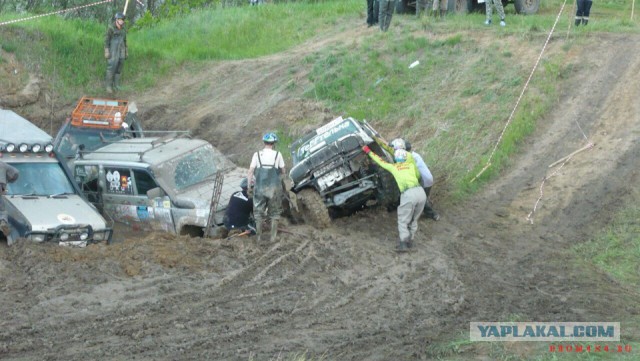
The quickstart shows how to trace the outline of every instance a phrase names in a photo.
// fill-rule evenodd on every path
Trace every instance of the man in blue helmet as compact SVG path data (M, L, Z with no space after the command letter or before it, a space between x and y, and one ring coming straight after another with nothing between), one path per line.
M251 214L253 210L253 201L248 194L248 183L247 178L243 178L240 185L241 186L241 190L234 193L231 197L228 204L223 221L225 226L227 235L234 231L244 232L249 231L255 234L255 227L252 223Z
M282 181L286 173L284 160L282 154L275 150L274 147L278 139L276 134L270 132L263 136L264 149L253 154L247 177L249 185L255 184L254 189L250 188L249 194L253 193L254 213L256 224L256 233L258 237L258 241L261 241L263 224L267 217L271 219L271 241L276 241L277 229L279 220L282 210L283 188Z
M118 90L120 85L120 79L124 64L125 59L128 58L128 51L125 24L125 16L121 11L115 14L113 23L108 26L104 41L104 56L107 61L107 69L105 79L105 84L106 90L110 95L114 90Z

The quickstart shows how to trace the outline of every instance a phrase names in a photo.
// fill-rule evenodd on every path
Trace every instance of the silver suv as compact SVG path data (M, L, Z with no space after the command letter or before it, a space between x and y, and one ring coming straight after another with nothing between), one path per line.
M214 147L206 141L173 134L160 138L138 138L121 140L105 146L94 152L80 153L80 159L75 160L74 173L76 180L89 200L109 218L130 225L135 229L161 231L194 236L203 236L208 223L216 175L223 174L224 178L212 223L222 226L225 209L232 194L240 189L240 183L248 170L236 166Z
M7 192L3 196L11 231L6 240L10 246L20 237L37 242L53 241L66 245L76 245L83 246L90 242L111 241L112 230L95 208L86 201L72 180L69 170L52 150L52 138L32 123L9 110L0 110L0 159L18 169L20 173L18 180L7 185Z

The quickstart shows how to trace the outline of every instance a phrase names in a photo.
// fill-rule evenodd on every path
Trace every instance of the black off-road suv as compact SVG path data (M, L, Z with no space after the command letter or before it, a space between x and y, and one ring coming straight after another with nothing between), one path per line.
M329 225L331 218L348 215L368 205L382 205L388 207L398 206L400 194L396 183L391 174L374 163L362 150L362 146L367 145L377 154L391 163L394 158L378 144L374 138L380 135L365 121L359 121L352 118L344 118L340 117L301 138L290 146L293 162L290 177L293 182L292 191L297 194L298 207L305 221L317 227Z

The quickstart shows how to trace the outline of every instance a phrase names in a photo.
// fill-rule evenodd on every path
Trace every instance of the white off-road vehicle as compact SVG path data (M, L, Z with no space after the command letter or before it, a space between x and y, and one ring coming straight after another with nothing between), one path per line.
M82 246L92 242L111 241L112 231L105 220L93 206L88 203L72 180L69 170L53 150L52 137L27 120L9 110L0 110L0 160L18 169L20 177L13 183L7 184L6 194L2 195L10 226L10 235L6 237L9 246L21 238L37 242L57 242L61 244Z

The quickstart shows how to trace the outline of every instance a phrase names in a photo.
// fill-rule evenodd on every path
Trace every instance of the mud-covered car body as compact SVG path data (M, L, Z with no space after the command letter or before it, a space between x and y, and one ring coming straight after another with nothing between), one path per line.
M380 136L366 121L359 121L352 118L344 118L340 117L310 133L293 143L290 148L293 161L293 165L289 175L293 183L292 192L297 193L307 193L307 197L311 196L308 190L311 189L319 195L324 205L332 216L350 213L370 203L376 203L390 206L397 203L399 198L397 186L390 174L379 167L362 151L362 146L367 145L380 156L392 162L392 156L378 145L374 137Z
M50 136L27 120L8 110L0 110L0 159L19 170L19 177L15 182L7 184L7 192L3 196L12 234L6 239L9 245L13 244L19 237L36 242L56 242L63 244L82 246L93 242L110 241L113 232L105 220L93 206L89 204L73 181L69 170L54 152Z
M74 175L89 200L109 218L141 230L154 230L194 236L203 236L208 222L216 174L221 173L225 176L214 217L214 225L221 225L226 207L232 194L240 189L240 182L246 175L246 169L239 168L209 143L205 141L184 136L169 135L161 138L152 137L122 140L105 146L94 152L81 153L81 158L75 160Z

